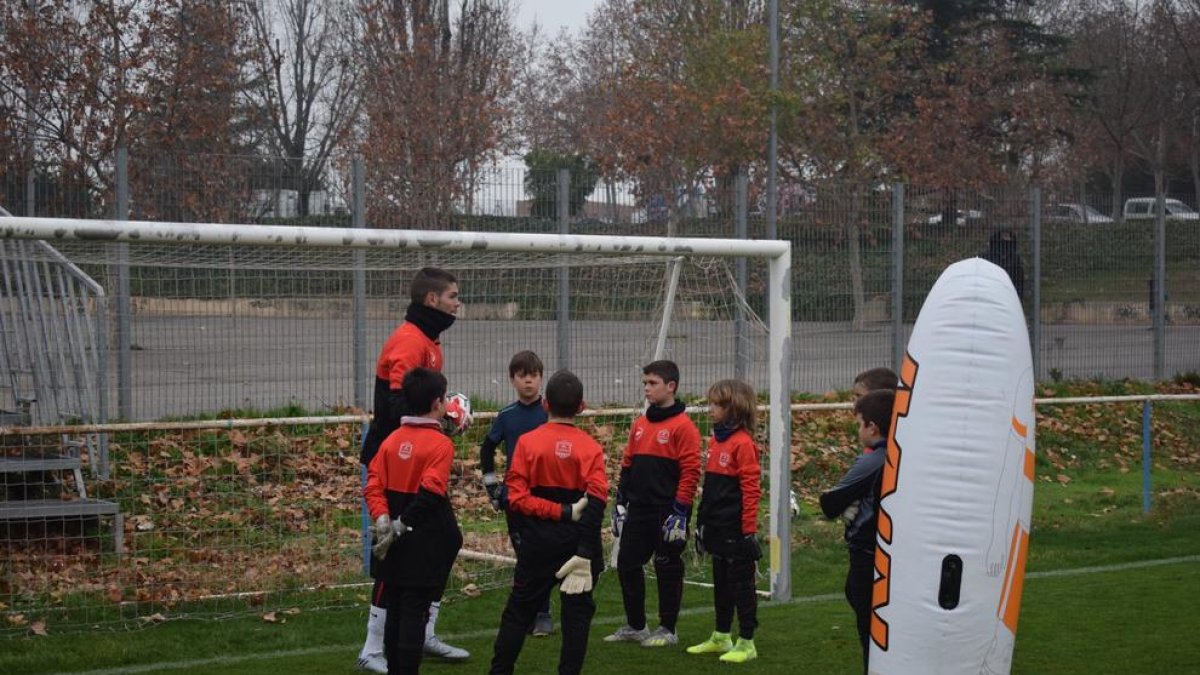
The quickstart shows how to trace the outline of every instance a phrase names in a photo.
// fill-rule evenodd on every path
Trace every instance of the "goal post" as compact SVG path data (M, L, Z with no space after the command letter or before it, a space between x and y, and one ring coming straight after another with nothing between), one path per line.
M287 248L298 253L339 250L348 253L344 267L355 266L362 257L349 258L350 252L363 251L367 257L417 253L432 264L456 269L456 256L507 255L494 264L521 267L528 260L551 258L561 260L582 256L579 264L606 259L657 259L661 262L677 258L731 259L744 258L765 261L767 268L765 283L768 299L766 372L768 384L769 504L769 556L771 595L776 601L791 598L790 563L790 449L791 249L789 241L763 240L441 231L385 230L316 227L213 224L0 217L0 239L43 239L57 246L74 244L93 246L127 243L131 251L148 246ZM726 377L734 375L731 359ZM724 279L709 279L712 284L725 283Z

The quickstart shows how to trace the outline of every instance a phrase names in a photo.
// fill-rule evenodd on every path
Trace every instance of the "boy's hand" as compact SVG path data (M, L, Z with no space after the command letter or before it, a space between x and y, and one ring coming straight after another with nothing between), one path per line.
M570 505L570 520L573 522L578 522L581 518L588 504L588 498L586 494L577 501Z
M593 585L591 571L591 561L575 554L556 571L556 578L561 579L560 589L564 594L571 595L584 593L592 590Z
M852 525L860 510L860 500L855 500L843 511L840 517L846 525Z
M613 536L619 538L621 534L627 515L627 508L624 504L618 503L614 506L611 518L612 522L612 530Z
M759 560L762 556L761 548L756 533L749 533L743 535L736 545L736 550L738 557L748 560Z
M483 482L493 508L497 511L503 511L506 507L506 489L505 485L499 482L495 473L487 473L483 475Z
M690 514L690 507L677 501L673 504L673 512L665 519L662 529L662 538L664 543L671 544L685 544L687 537L687 527Z
M381 560L385 558L390 547L396 536L392 520L389 515L383 514L376 519L373 530L375 542L372 548L372 552L375 558Z

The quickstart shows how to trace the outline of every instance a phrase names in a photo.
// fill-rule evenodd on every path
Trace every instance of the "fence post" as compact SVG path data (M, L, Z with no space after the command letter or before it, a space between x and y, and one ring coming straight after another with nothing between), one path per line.
M1153 290L1153 375L1155 380L1162 380L1165 375L1165 326L1166 322L1165 263L1165 197L1160 181L1156 196L1156 208L1154 240L1154 266L1152 286Z
M556 314L556 328L558 368L570 368L570 300L569 267L566 257L562 255L558 273L558 292ZM564 167L557 170L557 216L559 227L559 234L569 234L569 217L570 171Z
M737 297L735 320L735 360L734 369L735 377L745 379L749 358L748 341L746 321L747 259L739 256L735 261L735 278ZM747 219L748 215L748 176L739 167L734 174L735 188L735 237L739 239L748 239Z
M367 320L366 299L366 278L365 271L366 251L357 247L353 252L353 273L352 278L353 300L352 355L353 365L353 401L356 408L366 410L368 406L368 372L369 366L366 341L366 324ZM351 169L352 177L352 228L365 228L365 167L361 157L355 157L352 161Z
M1030 196L1030 237L1032 249L1032 262L1031 266L1032 288L1031 346L1033 370L1035 380L1041 376L1041 318L1040 314L1041 304L1041 196L1040 187L1031 187Z
M893 368L898 374L901 370L905 351L903 274L904 268L904 211L905 189L903 183L894 183L893 188L892 213L893 225L892 258L892 327L893 349Z
M1152 402L1148 399L1143 402L1143 450L1142 454L1143 474L1143 513L1148 514L1151 509L1151 474L1152 468L1151 463L1152 429L1151 423L1152 415Z
M133 420L131 348L131 298L129 262L129 245L125 243L117 243L117 327L118 375L117 379L118 397L118 417L124 420ZM122 147L117 149L116 158L116 206L114 217L117 221L129 220L128 149Z

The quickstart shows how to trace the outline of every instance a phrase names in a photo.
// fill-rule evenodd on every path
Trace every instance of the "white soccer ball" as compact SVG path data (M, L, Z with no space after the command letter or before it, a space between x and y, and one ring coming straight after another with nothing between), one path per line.
M469 398L464 394L455 392L447 397L446 416L443 425L448 435L454 436L465 432L469 427L472 421L472 410Z

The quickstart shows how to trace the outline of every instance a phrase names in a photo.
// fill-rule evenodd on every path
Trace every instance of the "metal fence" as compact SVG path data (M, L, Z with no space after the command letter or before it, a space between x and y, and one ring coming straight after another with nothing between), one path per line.
M1040 378L1161 378L1200 369L1200 223L1170 210L1160 235L1152 214L1126 219L1110 213L1112 198L1010 186L980 190L928 190L914 186L784 183L779 190L777 236L793 242L794 391L815 393L846 388L857 371L896 363L909 329L931 284L949 262L971 255L991 256L1012 271L1026 307ZM95 177L74 166L1 166L4 205L18 214L190 222L300 224L525 232L743 237L765 237L765 193L760 175L706 179L689 186L596 182L590 192L570 186L571 174L500 167L481 168L446 185L420 185L345 157L328 160L320 190L300 191L290 188L278 163L259 157L195 156L127 157L121 153L109 172ZM250 259L233 250L197 251L123 267L119 251L81 265L109 293L109 398L119 404L110 416L139 421L239 409L366 407L369 366L379 345L402 316L407 271L385 260L365 270L367 314L358 322L350 309L356 257L338 262L284 265ZM636 365L657 328L650 309L628 330L629 314L588 310L590 299L600 297L611 310L617 293L640 297L638 307L662 298L665 273L606 278L609 271L580 268L569 280L570 312L561 312L554 290L562 279L552 264L533 272L463 267L460 260L432 254L423 260L459 272L467 312L446 339L448 373L459 388L494 399L503 398L506 358L523 346L538 350L551 366L588 366L568 357L584 353L583 339L629 346L619 374L604 363L604 401L636 401ZM711 372L757 374L737 361L736 328L708 321L700 302L684 306L669 352L685 362L684 392L699 394ZM712 279L727 309L744 300L747 310L763 313L765 271L753 261L695 275L696 294ZM686 343L702 333L713 346L689 355ZM1012 233L1012 243L992 243L1003 230ZM1171 195L1185 204L1195 203L1191 195Z

